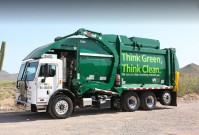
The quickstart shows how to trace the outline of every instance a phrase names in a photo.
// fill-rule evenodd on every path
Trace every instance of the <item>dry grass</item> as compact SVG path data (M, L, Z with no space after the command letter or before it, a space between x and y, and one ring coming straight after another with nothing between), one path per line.
M15 86L14 84L16 83L12 82L0 82L0 111L3 110L13 110L15 107L15 99L14 101L15 95Z
M186 75L182 75L180 76L179 89L178 96L183 96L187 94L195 93L199 93L199 74L184 74Z

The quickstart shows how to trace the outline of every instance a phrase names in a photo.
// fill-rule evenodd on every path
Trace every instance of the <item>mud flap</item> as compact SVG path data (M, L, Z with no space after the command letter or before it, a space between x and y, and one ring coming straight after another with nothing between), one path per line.
M172 96L172 100L170 106L177 106L177 93L176 92L172 92L171 95Z

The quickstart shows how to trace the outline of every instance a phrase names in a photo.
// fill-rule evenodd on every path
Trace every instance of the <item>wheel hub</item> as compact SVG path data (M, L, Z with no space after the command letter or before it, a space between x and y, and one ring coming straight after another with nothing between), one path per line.
M68 109L68 104L65 100L61 100L57 102L55 106L55 108L56 112L60 115L62 115L66 113L67 113Z
M60 105L60 110L64 110L64 105Z
M155 100L154 100L153 96L148 96L146 99L146 103L148 107L152 108L154 104Z
M137 104L138 101L137 100L134 96L132 96L128 99L129 107L131 108L135 108Z
M169 103L171 99L171 97L169 93L165 93L163 96L163 101L164 99L165 103Z

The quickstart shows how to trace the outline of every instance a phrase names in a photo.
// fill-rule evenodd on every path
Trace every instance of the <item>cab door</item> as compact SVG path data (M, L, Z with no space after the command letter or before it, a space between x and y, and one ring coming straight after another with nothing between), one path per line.
M47 103L51 94L57 89L58 85L58 67L55 65L57 64L42 64L40 67L40 71L38 76L37 85L38 83L37 88L37 102L45 102ZM48 66L48 71L46 75L45 72L46 74L45 68L46 65Z

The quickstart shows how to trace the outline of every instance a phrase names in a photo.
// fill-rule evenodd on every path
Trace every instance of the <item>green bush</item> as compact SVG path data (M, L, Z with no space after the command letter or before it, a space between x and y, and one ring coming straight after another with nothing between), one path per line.
M7 86L15 86L16 82L12 81L0 81L0 87Z
M197 74L188 74L184 75L181 75L180 78L179 83L179 87L178 96L182 96L186 94L195 93L199 93L199 75Z

